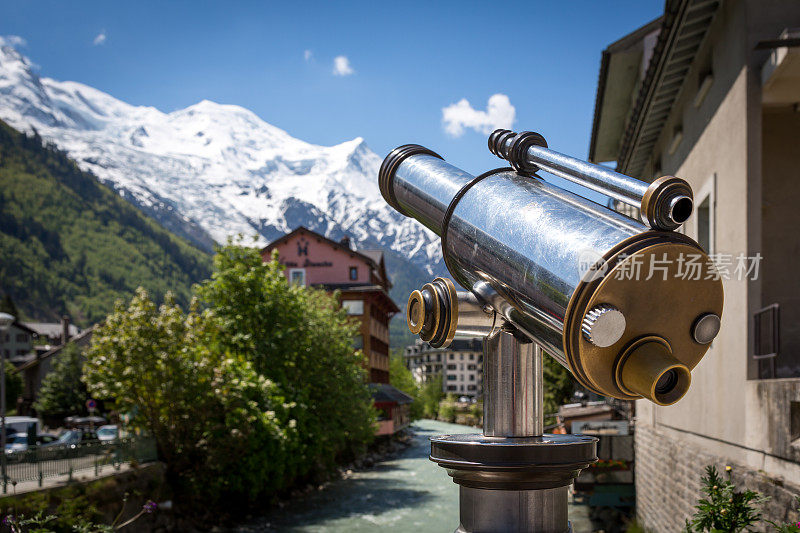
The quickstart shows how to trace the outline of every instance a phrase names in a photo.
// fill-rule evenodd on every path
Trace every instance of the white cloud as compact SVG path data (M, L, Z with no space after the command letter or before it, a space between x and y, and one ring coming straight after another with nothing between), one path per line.
M497 93L489 97L486 111L477 110L473 108L467 99L463 99L442 109L443 127L448 134L454 137L460 137L464 132L466 128L470 128L478 132L487 134L498 128L511 129L515 119L515 109L507 95Z
M334 58L333 74L339 76L346 76L354 74L355 72L350 63L349 59L345 56L341 55Z
M94 38L93 43L95 46L104 44L107 38L107 35L105 30L103 30Z
M16 48L25 47L27 46L27 41L20 36L16 35L5 35L7 36L0 37L0 41L4 41L8 44Z
M312 51L307 49L307 50L304 51L304 57L305 61L309 61L312 59L313 55Z

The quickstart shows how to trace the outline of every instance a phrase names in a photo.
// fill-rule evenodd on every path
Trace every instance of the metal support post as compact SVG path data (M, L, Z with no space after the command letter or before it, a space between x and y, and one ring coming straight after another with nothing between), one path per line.
M447 469L448 473L460 487L460 524L456 533L565 533L570 531L568 520L568 486L581 470L596 460L596 438L573 435L543 435L543 399L542 350L512 328L506 327L484 339L484 434L449 435L432 438L431 443L431 459Z

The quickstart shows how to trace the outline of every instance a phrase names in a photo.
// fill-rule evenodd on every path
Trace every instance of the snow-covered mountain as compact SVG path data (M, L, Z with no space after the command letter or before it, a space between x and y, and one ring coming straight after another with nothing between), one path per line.
M381 160L360 138L329 147L308 144L269 124L245 108L206 101L166 114L153 107L129 105L103 92L80 83L40 77L32 70L30 61L0 37L0 118L21 131L35 131L62 149L84 169L90 172L170 229L206 247L236 235L257 235L262 244L302 225L336 239L348 234L359 246L388 248L430 273L442 270L441 253L436 236L413 220L401 216L384 203L377 186L377 173Z

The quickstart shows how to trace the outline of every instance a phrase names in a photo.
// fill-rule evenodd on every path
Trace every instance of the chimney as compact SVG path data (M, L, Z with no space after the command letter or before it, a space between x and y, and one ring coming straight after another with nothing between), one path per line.
M62 335L61 337L62 341L62 345L66 344L70 337L69 330L70 323L70 319L68 315L63 315L61 323L62 325Z
M339 242L343 245L347 247L347 248L351 248L350 242L350 238L349 236L345 236L341 238Z

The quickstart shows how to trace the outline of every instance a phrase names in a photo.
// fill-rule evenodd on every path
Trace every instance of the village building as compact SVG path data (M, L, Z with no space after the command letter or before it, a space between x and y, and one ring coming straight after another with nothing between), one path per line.
M411 398L389 384L389 320L400 310L389 295L391 283L386 272L384 257L382 250L354 250L348 238L336 241L303 227L299 228L274 241L262 250L262 259L269 262L274 251L278 252L278 260L285 268L285 274L289 282L338 292L341 304L348 314L359 320L359 334L353 339L354 348L362 350L366 359L367 382L382 386L372 388L382 432L394 432L408 425Z
M22 360L33 351L33 342L37 335L37 332L20 322L16 321L5 331L0 333L0 355L11 362L15 364Z
M695 212L682 231L699 242L716 262L724 283L725 299L721 331L692 375L692 386L685 398L673 406L661 407L644 400L636 402L635 433L637 514L642 526L654 532L680 531L700 495L700 478L706 465L731 466L734 481L772 498L764 507L764 518L785 523L796 506L795 495L800 494L800 284L797 277L800 182L796 174L800 164L800 31L800 2L786 0L666 0L664 16L609 45L602 56L589 155L594 163L614 162L620 172L648 181L667 174L687 179L694 189ZM639 213L625 209L631 217Z
M430 382L438 376L442 377L442 389L444 393L477 398L482 395L482 371L483 351L481 339L456 337L449 346L442 348L433 348L429 344L418 339L414 345L407 346L404 352L406 366L411 372L416 382L421 384Z

